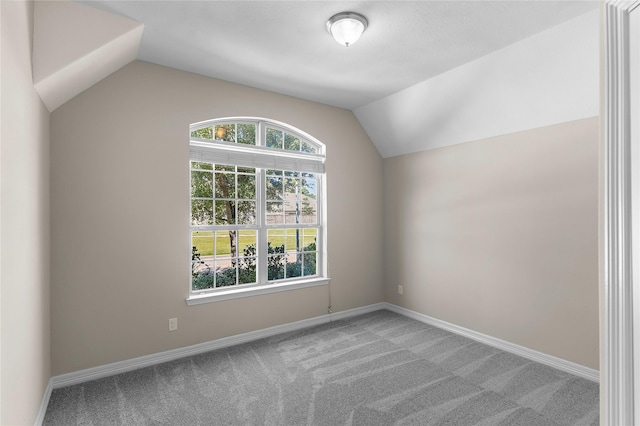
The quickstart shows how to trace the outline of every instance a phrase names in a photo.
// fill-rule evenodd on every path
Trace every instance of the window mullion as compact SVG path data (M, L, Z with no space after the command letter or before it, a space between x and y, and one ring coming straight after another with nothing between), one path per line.
M316 239L316 273L321 276L326 276L327 270L325 264L326 260L325 251L326 236L325 229L326 224L325 220L326 212L326 207L324 187L325 183L325 175L323 174L319 176L318 174L316 196L318 200L316 210L316 222L318 227L318 231Z
M263 122L259 122L257 127L256 142L256 146L266 146L266 137L262 137L265 131L265 123Z
M256 280L258 284L266 284L268 276L268 265L267 234L267 230L265 226L266 222L266 170L263 168L256 169L257 175L257 195L256 206L257 214L256 220L258 221L259 229L257 253L257 275ZM265 123L261 121L257 125L256 146L266 147L266 132Z
M238 228L239 219L239 206L238 175L237 166L235 166L233 175L234 179L234 197L235 195L234 204L235 225L236 227L235 231L236 247L236 258L232 260L232 265L234 265L235 273L235 277L236 285L240 284L239 283L239 260L241 255L240 250L240 232ZM238 125L234 124L236 142L237 140L237 126Z
M257 251L258 257L257 261L258 265L258 277L257 282L261 284L267 283L268 273L267 274L268 262L267 238L266 217L266 171L263 169L257 169L258 177L257 209L258 211L257 218L259 225L258 249Z

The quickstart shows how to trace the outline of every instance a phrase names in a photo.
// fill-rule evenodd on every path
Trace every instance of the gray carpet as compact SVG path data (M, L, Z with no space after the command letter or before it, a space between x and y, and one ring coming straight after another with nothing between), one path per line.
M530 426L577 425L599 425L599 390L597 384L388 311L377 312L231 347L53 391L44 421L45 425L389 425L522 425Z

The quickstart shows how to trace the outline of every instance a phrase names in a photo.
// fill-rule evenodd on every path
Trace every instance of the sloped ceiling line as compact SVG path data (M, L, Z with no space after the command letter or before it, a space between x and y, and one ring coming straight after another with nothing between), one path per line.
M34 7L33 64L33 73L34 87L50 112L109 75L137 58L144 25L130 19L68 1L36 1Z
M542 127L597 116L599 112L599 10L594 10L425 81L356 109L354 113L383 157L390 157Z
M412 86L386 94L366 89L371 102L351 108L382 156L389 157L595 116L599 111L599 10L586 2L588 12L434 76L427 76ZM174 52L176 40L171 43L158 43L183 24L184 19L175 19L179 11L190 25L200 22L194 17L207 18L213 7L238 12L248 22L264 25L253 9L247 9L242 2L201 3L161 2L92 2L92 6L69 1L36 1L34 11L33 83L50 112L136 58L184 70L191 63ZM218 41L217 50L229 42L238 51L250 51L254 63L257 40L245 37L233 38L235 33L229 28L229 36ZM262 85L258 80L295 82L297 74L276 76L263 71L259 77L239 83L268 90L278 90ZM435 2L420 13L434 13L433 7L463 11L474 5L466 2L452 4ZM510 9L501 3L489 2L476 12L498 9L504 14ZM328 73L321 80L336 90L342 83L334 74ZM144 25L122 14L151 23L145 37L148 47L140 46ZM325 46L324 41L313 38L328 36L320 31L309 40L315 46ZM281 93L313 100L304 90L289 94L286 90ZM547 13L558 10L564 3L554 2ZM374 4L378 8L391 7L385 2ZM202 74L217 78L226 79L223 71L221 75ZM325 57L311 48L312 57ZM148 57L151 51L160 55L155 59ZM327 7L325 3L314 3L317 8ZM347 90L340 96L356 96ZM464 40L464 34L458 34L456 40ZM187 44L177 51L194 47ZM378 10L369 4L371 14ZM336 48L332 42L323 48ZM547 16L538 10L538 18ZM368 35L372 38L376 34L372 29ZM265 47L263 56L272 50ZM337 52L344 57L346 49ZM190 36L189 43L198 43ZM179 58L187 61L180 66ZM351 50L348 55L361 53ZM371 39L369 49L376 43Z

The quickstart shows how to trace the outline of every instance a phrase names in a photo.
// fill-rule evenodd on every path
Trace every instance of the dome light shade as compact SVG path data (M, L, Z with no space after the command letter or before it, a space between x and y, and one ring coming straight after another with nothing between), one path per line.
M368 24L367 20L364 16L354 12L341 12L331 17L326 24L327 31L332 34L332 35L337 42L347 47L348 47L357 41L366 29Z

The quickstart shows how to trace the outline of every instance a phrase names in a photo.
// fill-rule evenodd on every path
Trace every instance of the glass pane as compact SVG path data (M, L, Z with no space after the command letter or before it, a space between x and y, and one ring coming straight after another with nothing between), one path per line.
M284 255L277 255L273 256L268 256L268 280L270 281L284 278L284 274L285 262Z
M309 224L315 224L317 221L317 203L316 199L311 197L303 196L301 202L300 208L300 212L301 218L300 223Z
M286 229L285 246L287 252L291 252L300 251L300 247L301 239L302 235L299 229Z
M235 124L219 124L215 126L215 132L214 134L215 140L230 142L235 142Z
M239 231L240 236L238 244L238 250L241 256L238 260L238 283L243 284L256 283L256 258L257 236L257 231L250 231L246 230L244 231Z
M238 201L238 224L256 224L256 202L252 201Z
M281 201L283 197L283 178L279 177L268 176L266 179L266 190L267 200Z
M283 202L266 202L266 224L279 224L283 223Z
M197 254L201 259L205 259L213 256L214 252L214 240L212 231L201 231L197 232L192 232L192 247L196 250L191 254Z
M302 171L301 176L304 179L311 179L315 180L317 178L316 174L313 173L303 172Z
M318 229L304 229L302 248L305 251L317 251L317 235Z
M199 290L214 287L214 277L212 272L213 268L213 259L214 243L213 232L192 232L192 290Z
M294 136L289 134L285 134L284 143L284 148L285 150L296 151L300 151L300 147L301 143L299 139L298 138Z
M267 232L268 257L267 261L268 275L268 280L284 279L285 263L285 247L284 243L285 239L285 230L281 229L272 229Z
M235 218L236 218L235 205L235 201L231 200L215 200L215 225L231 225L236 223Z
M283 175L283 171L281 170L267 170L267 172L266 172L268 176L281 176Z
M213 166L213 164L212 163L202 162L198 162L192 161L191 164L191 168L193 169L212 170Z
M213 173L204 171L191 171L191 196L198 198L213 198Z
M235 187L235 174L231 173L215 173L215 198L236 198Z
M256 257L252 258L243 258L239 260L238 274L238 278L239 284L247 284L256 282Z
M302 143L301 150L302 152L315 153L317 152L316 148L310 144L306 143L308 142L303 141Z
M235 167L234 165L230 165L216 164L215 166L215 170L218 171L229 171L233 172L235 171Z
M239 237L238 248L239 256L246 256L248 257L256 255L257 239L257 231L253 230L239 230Z
M213 200L191 200L191 221L192 225L206 225L213 224Z
M215 262L216 269L215 267L216 272L225 272L232 275L231 280L235 276L235 272L229 272L236 269L235 264L235 260L228 256L224 256L222 257L216 257L216 264Z
M273 129L267 127L266 134L266 146L270 148L275 148L282 149L283 145L283 132Z
M214 287L214 269L208 269L198 272L192 273L192 290L202 290Z
M237 171L240 173L244 173L255 174L256 170L255 168L251 168L241 167L239 165Z
M216 280L215 287L223 287L236 285L237 281L237 269L233 266L228 266L230 267L216 268Z
M312 275L316 275L316 252L307 252L302 255L303 261L303 275L306 276Z
M248 175L238 174L238 199L256 199L256 180L255 175Z
M257 231L251 230L243 230L239 232L239 238L238 249L240 257L238 260L238 278L239 284L256 283L256 263Z
M291 178L285 178L284 186L285 214L285 223L290 224L300 223L301 196L299 192L299 179Z
M291 263L289 258L287 259L286 272L286 278L293 278L302 276L302 263L301 256L297 256L300 257L300 261L295 261ZM295 260L296 256L291 256Z
M299 172L295 171L285 171L285 176L292 177L297 177L301 174Z
M301 222L306 224L317 223L317 183L316 179L310 178L301 178L301 187L300 191L302 195L300 201L300 208Z
M191 133L191 138L209 139L213 139L213 131L212 127L207 127L195 130L194 129Z
M281 254L285 253L285 229L269 229L268 232L268 254Z
M256 145L256 128L255 124L237 124L237 143L252 145Z
M236 236L237 231L234 230L230 231L217 231L215 239L216 241L216 245L217 267L221 266L220 262L227 262L222 266L226 267L231 265L229 258L236 256L235 247L237 247Z

